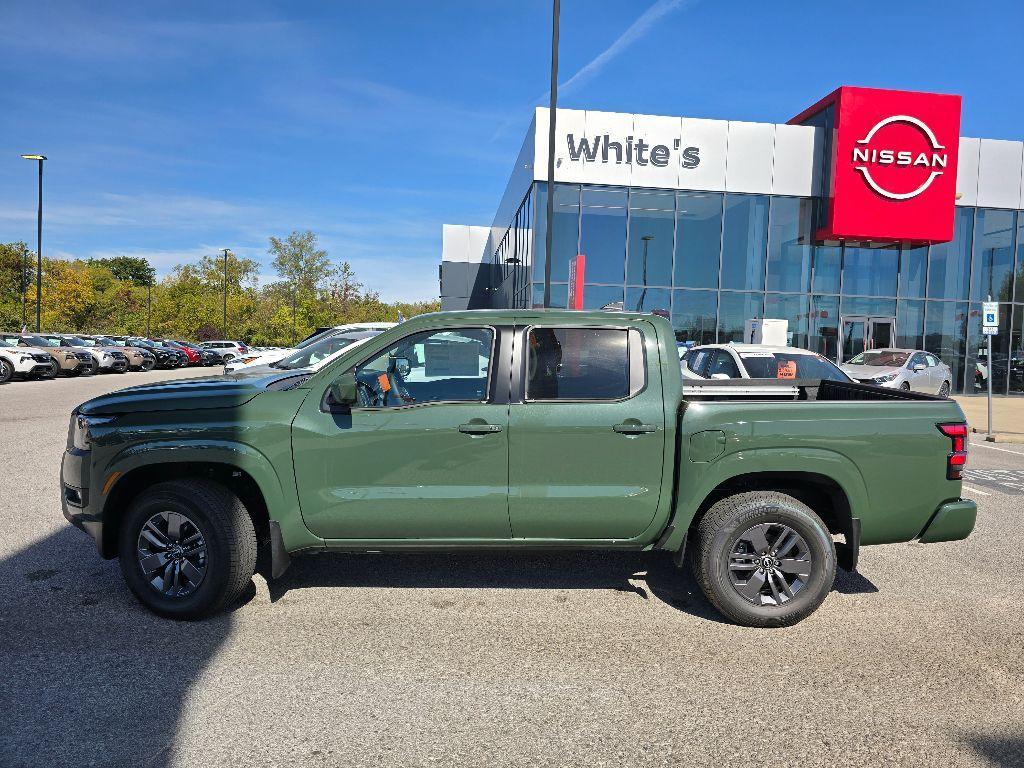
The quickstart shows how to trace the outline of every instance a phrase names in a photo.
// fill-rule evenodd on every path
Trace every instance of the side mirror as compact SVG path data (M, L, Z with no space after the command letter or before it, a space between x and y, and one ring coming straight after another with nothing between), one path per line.
M919 364L921 363L914 365L913 369L915 373L916 372L920 372L926 370L927 366L924 364Z
M350 372L341 375L330 385L329 389L331 404L338 406L352 406L358 402L356 379L355 374Z

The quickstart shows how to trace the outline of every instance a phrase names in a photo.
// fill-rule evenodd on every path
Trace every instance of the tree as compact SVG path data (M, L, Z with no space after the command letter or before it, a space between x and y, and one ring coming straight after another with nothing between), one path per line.
M23 291L33 285L35 279L34 256L25 243L20 241L11 243L0 243L0 327L6 328L21 327Z
M273 236L269 238L270 247L267 252L274 257L273 266L280 277L292 286L293 290L302 293L313 293L320 289L333 271L327 251L317 247L317 236L311 231L302 232L294 231L283 240Z
M90 265L100 265L106 267L117 280L131 283L138 286L146 286L155 283L155 270L145 258L124 256L113 257L87 260Z

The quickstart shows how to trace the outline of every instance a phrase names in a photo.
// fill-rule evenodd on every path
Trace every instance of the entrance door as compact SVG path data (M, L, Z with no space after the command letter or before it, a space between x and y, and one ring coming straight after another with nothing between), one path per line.
M890 317L846 316L842 319L841 354L840 362L847 361L866 350L893 347L895 339L895 319Z

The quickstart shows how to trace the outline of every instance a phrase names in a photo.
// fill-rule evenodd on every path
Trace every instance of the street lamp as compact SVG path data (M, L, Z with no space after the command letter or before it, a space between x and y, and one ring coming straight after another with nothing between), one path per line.
M645 235L640 238L643 242L643 259L642 263L643 273L643 287L636 311L641 311L646 298L647 288L647 281L648 250L649 242L655 237L652 235Z
M546 219L543 307L550 307L551 301L552 256L553 242L554 183L555 161L558 62L560 0L552 0L552 29L549 116Z
M43 181L43 163L48 158L39 154L21 154L22 159L38 161L38 199L37 222L37 294L36 317L36 332L41 332L41 287L42 265L41 245L42 227Z

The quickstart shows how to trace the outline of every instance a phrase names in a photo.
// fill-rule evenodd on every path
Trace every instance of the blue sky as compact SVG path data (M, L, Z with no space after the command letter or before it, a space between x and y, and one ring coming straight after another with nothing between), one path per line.
M335 260L349 260L362 280L389 300L434 297L442 223L489 224L535 106L547 97L551 3L547 0L435 0L431 2L59 3L4 0L0 15L0 241L35 240L35 167L17 156L24 151L47 154L44 254L70 256L146 255L160 271L225 246L267 264L266 237L306 228L315 230ZM1024 139L1024 46L1020 45L1024 6L1019 2L761 2L717 0L562 0L561 106L781 123L840 84L955 92L964 95L963 135Z

